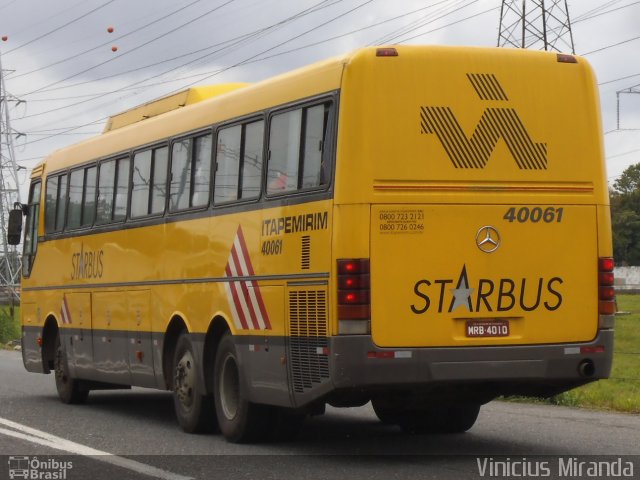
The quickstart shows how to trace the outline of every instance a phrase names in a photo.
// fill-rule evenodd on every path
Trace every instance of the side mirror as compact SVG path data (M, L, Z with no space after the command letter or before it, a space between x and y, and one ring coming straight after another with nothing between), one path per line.
M17 245L21 242L23 209L21 208L11 210L9 213L9 219L7 235L7 240L10 245Z

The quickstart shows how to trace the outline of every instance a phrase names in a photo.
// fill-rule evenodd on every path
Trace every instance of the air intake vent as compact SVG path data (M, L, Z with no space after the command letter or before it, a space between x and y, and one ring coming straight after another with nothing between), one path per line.
M289 295L289 359L290 376L294 393L303 393L319 385L329 378L328 351L327 290L290 290Z
M301 270L310 270L311 241L311 237L307 235L302 237L301 260Z

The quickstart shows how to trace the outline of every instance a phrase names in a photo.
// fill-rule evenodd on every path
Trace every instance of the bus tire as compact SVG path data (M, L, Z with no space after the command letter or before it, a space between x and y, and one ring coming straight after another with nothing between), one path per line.
M66 404L81 404L86 402L89 394L89 389L84 385L82 381L71 377L68 366L68 360L64 346L61 341L60 334L58 330L55 339L54 371L56 387L60 400Z
M211 395L207 395L200 391L201 387L198 380L199 372L193 345L187 333L182 333L178 339L174 353L172 375L173 373L173 398L176 417L181 428L188 433L197 433L210 432L215 429L215 423L214 408Z
M405 432L417 434L432 433L447 434L462 433L470 429L476 422L480 409L480 405L476 404L470 404L468 405L462 405L442 407L437 407L403 413L399 423L400 426Z
M384 424L390 425L394 425L399 424L402 418L402 411L397 408L384 405L374 399L373 399L371 403L374 411L379 420Z
M248 400L232 335L228 331L221 339L217 349L214 367L214 397L216 413L220 430L227 440L234 443L256 442L266 440L270 435L273 425L272 418L272 407L253 403Z

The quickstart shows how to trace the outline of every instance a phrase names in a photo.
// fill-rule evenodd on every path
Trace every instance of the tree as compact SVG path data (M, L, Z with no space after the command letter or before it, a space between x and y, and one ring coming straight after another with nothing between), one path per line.
M626 168L622 174L614 183L611 193L611 210L613 235L614 257L619 265L640 265L640 163Z

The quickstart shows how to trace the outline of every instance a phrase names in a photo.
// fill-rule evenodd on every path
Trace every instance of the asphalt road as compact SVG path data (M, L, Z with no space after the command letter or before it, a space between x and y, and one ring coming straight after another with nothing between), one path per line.
M550 406L493 402L483 407L477 423L469 432L459 435L409 435L392 426L379 423L370 406L348 409L327 408L326 415L308 419L301 435L293 442L256 445L236 445L228 443L219 435L191 435L183 433L176 424L170 393L144 389L125 391L91 392L87 405L69 406L58 402L53 376L26 373L19 353L0 349L0 478L9 478L10 473L16 474L20 460L34 463L31 468L46 473L39 478L86 479L118 478L133 479L165 478L173 480L196 479L257 478L337 479L482 478L480 466L501 462L516 475L523 469L530 474L542 465L549 467L551 478L565 478L556 467L560 456L565 467L570 460L594 461L593 455L606 456L605 462L634 462L634 476L640 476L640 416L599 412ZM71 468L60 468L62 462L71 462Z

